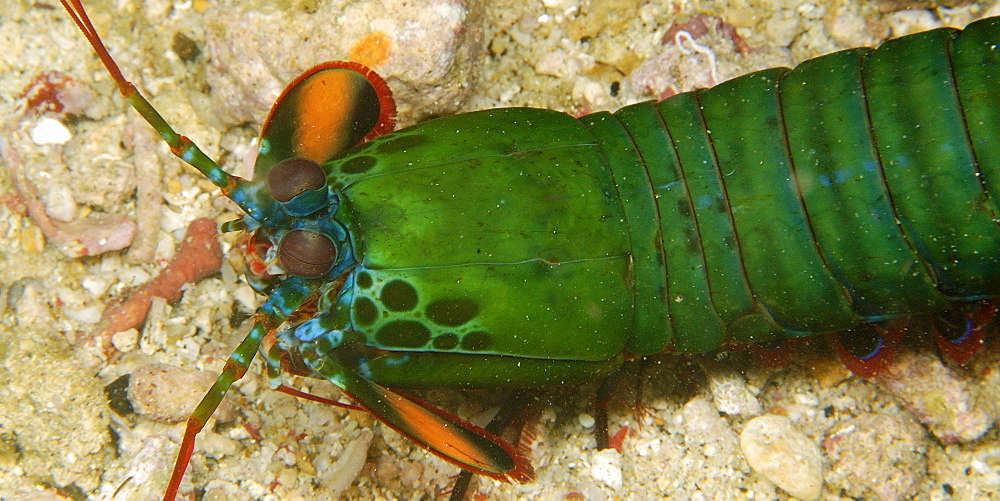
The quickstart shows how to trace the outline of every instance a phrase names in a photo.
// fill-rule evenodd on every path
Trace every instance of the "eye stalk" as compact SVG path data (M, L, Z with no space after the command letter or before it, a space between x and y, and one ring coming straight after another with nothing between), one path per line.
M301 157L291 157L283 160L274 165L268 174L267 184L270 194L276 201L284 203L305 192L320 189L326 185L326 174L320 165L315 161Z
M278 262L283 269L290 274L306 278L313 278L321 276L331 269L337 258L337 249L333 241L324 234L314 231L303 229L295 229L287 233L278 244Z

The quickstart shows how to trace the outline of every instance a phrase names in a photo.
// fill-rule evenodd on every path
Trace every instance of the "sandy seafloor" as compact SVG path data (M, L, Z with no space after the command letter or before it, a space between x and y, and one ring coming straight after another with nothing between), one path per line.
M184 424L164 424L133 413L121 416L111 411L104 387L121 376L158 362L188 371L217 371L246 330L245 320L259 301L242 281L234 235L221 237L228 258L222 272L189 287L179 303L156 303L144 326L115 340L127 353L111 363L85 341L106 303L151 278L168 261L187 224L195 218L234 219L233 206L218 199L217 190L157 145L154 153L132 154L130 126L144 127L124 105L81 37L57 3L0 0L0 107L5 137L54 213L80 218L90 211L135 215L134 180L159 186L165 200L154 219L153 262L136 264L122 252L71 260L57 250L21 210L6 168L0 179L0 381L0 499L155 499L165 485ZM737 439L753 414L785 415L808 440L801 454L821 453L824 483L821 499L980 499L1000 497L1000 445L996 422L997 340L967 371L937 365L960 389L905 387L910 375L879 382L851 377L820 341L780 371L767 371L744 354L724 351L707 357L667 356L648 364L642 376L626 375L611 404L610 432L630 428L621 452L596 452L592 423L595 385L546 390L529 410L529 423L537 437L530 450L538 479L520 486L481 480L473 484L479 499L786 499L790 496L748 465ZM877 42L905 24L962 26L992 6L973 3L927 10L922 2L765 2L558 0L501 1L479 4L481 19L466 28L482 38L466 70L456 72L452 97L401 103L402 120L500 106L549 107L573 113L613 109L648 98L628 78L645 61L670 48L660 44L670 24L702 15L715 15L729 23L752 50L749 56L737 54L731 41L713 32L697 42L717 55L718 81L772 64L791 64L840 48ZM268 391L258 362L232 392L227 424L211 425L201 434L184 492L196 499L431 499L441 497L457 471L363 414L340 411ZM139 83L176 129L197 141L227 169L237 170L264 116L255 110L243 125L224 126L213 111L216 87L206 83L206 37L218 8L215 1L185 2L123 0L86 3L127 77ZM73 136L65 145L38 145L27 137L40 118L20 114L20 94L38 73L56 70L67 73L97 94L78 117L59 117ZM972 413L984 432L970 443L946 443L908 409L925 400L936 414L960 423ZM422 396L473 420L487 419L502 395L435 391ZM686 69L671 69L677 91L712 83L708 58L675 54ZM267 18L278 8L307 14L322 11L323 1L243 2L241 9ZM178 390L163 388L161 412L175 411L202 393L181 380ZM202 53L185 63L171 48L176 32L185 34ZM274 66L297 49L290 41L265 58ZM322 395L336 395L327 384L294 380L294 384ZM934 361L937 356L924 338L913 349ZM866 435L847 451L837 444L852 433ZM633 393L640 382L643 411L637 422ZM219 71L254 73L238 64L247 55ZM271 27L294 35L298 25ZM940 379L929 369L915 380ZM833 21L836 17L852 20L846 28Z

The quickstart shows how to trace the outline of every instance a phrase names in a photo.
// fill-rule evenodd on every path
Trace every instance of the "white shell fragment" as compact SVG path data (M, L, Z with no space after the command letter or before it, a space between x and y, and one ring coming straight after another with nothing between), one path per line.
M31 140L37 145L56 144L64 144L70 140L72 136L71 132L60 121L47 117L41 119L30 131Z
M823 483L823 475L820 451L817 445L805 435L786 417L774 415L764 415L751 420L741 434L740 444L745 457L753 469L793 496L805 500L815 500L820 497Z

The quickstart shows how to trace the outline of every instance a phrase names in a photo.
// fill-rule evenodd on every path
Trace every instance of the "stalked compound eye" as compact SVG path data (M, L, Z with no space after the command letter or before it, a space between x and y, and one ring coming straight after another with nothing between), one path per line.
M279 202L287 202L301 193L322 188L326 183L326 176L321 166L313 160L300 157L291 157L283 160L274 165L268 174L267 185L272 197Z
M279 243L278 254L278 261L282 268L290 274L306 278L311 278L320 276L327 272L336 260L337 250L331 239L320 233L302 229L297 229L287 233Z

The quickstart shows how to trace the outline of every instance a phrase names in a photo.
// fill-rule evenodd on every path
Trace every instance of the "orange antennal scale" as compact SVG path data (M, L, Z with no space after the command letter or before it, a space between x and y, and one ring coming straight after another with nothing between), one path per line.
M392 131L395 121L396 106L388 86L375 72L359 63L346 61L330 61L315 66L304 72L287 86L275 102L261 132L254 178L262 179L274 164L288 158L301 157L323 163L355 145Z

